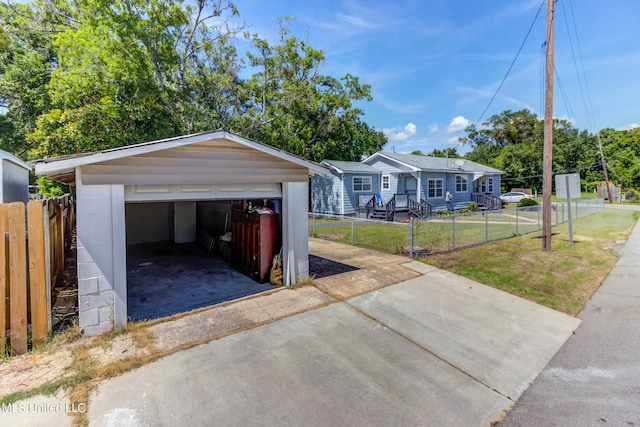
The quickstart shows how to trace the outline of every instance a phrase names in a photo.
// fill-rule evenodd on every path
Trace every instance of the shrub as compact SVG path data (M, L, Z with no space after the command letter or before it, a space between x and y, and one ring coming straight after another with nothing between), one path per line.
M522 199L521 199L517 206L520 207L534 206L538 205L538 202L537 201L533 199L524 198Z
M478 208L478 204L476 202L472 201L465 208L460 210L460 213L469 213L476 212Z

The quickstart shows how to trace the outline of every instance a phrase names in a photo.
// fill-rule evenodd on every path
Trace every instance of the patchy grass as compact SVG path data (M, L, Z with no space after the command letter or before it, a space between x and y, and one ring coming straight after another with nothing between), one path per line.
M448 253L432 255L421 259L422 261L520 296L555 309L574 315L580 311L586 302L600 285L618 259L615 249L620 246L640 217L640 212L617 210L604 211L573 221L574 250L569 248L568 224L553 227L552 250L546 253L541 250L540 232Z

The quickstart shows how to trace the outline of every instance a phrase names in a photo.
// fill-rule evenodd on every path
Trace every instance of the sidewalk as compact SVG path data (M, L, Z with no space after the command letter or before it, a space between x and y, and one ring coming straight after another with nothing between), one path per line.
M640 225L636 225L622 251L622 255L614 268L580 314L581 325L517 402L512 410L504 419L500 426L617 426L640 425Z

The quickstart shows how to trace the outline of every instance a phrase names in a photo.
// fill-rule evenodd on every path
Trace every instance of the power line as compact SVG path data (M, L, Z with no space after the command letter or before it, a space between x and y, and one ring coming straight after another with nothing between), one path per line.
M576 74L579 89L584 108L586 113L587 123L589 127L593 129L593 124L587 108L587 104L584 93L582 80L579 71L572 39L568 21L567 18L567 13L564 7L564 2L561 2L566 30L567 30L568 41L571 50L574 67ZM575 26L575 18L572 14L573 19L574 27L576 38L578 40L577 32L577 28ZM575 116L572 112L571 114ZM573 13L573 10L570 11ZM585 85L586 87L586 80Z
M522 43L509 67L507 71L500 84L496 90L488 104L482 112L480 116L476 121L474 125L476 127L483 117L486 112L490 107L497 96L498 93L502 87L510 73L524 46L531 32L544 5L546 0L543 0L525 37Z

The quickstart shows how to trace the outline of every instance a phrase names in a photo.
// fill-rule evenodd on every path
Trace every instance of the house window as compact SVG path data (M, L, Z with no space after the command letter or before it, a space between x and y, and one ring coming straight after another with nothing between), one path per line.
M428 198L442 198L443 196L443 180L441 179L428 179Z
M481 182L480 192L484 193L493 193L493 189L494 187L493 182L493 178L487 178L487 179Z
M386 175L387 176L382 176L382 190L389 190L390 188L390 176Z
M467 178L463 176L456 176L456 192L467 192L468 190L467 182Z
M353 190L357 192L371 192L372 190L372 182L371 177L365 176L363 177L353 177Z

